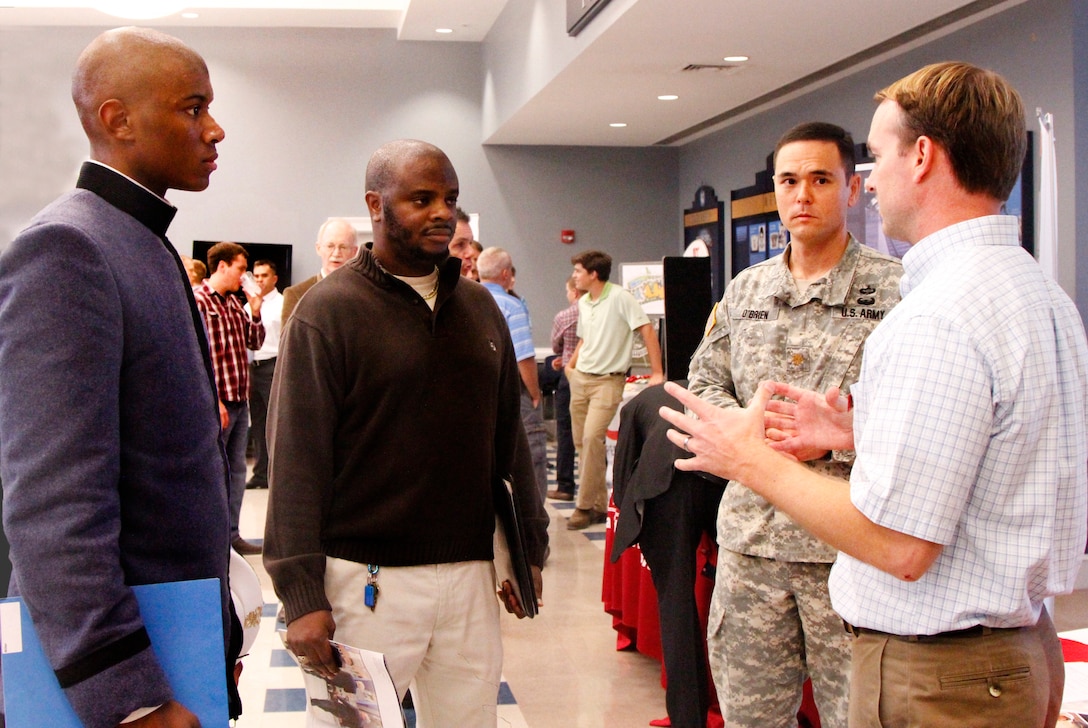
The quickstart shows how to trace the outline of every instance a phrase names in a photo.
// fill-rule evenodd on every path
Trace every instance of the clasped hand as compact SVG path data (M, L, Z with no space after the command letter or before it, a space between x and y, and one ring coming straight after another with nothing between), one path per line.
M692 416L664 406L660 411L661 416L676 428L668 431L670 442L692 453L694 457L676 460L676 467L681 470L708 472L726 479L744 481L746 472L772 451L803 462L821 457L829 451L853 448L852 412L838 387L832 387L824 395L780 382L762 382L745 409L724 409L705 402L675 383L666 383L666 391L692 412Z

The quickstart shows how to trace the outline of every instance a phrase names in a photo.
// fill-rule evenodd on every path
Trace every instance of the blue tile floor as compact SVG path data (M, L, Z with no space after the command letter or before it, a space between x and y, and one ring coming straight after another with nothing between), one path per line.
M290 653L284 648L275 628L277 605L273 592L265 590L266 602L257 639L250 653L245 659L240 685L245 714L237 721L238 728L304 728L307 703L302 674ZM498 697L500 725L518 728L529 728L522 717L511 689L505 681L500 686ZM406 711L409 727L414 726L414 716L410 710Z

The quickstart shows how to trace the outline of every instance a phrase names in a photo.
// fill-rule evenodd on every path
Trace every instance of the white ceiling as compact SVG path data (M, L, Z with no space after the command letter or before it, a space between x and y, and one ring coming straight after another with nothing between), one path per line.
M178 10L153 21L156 26L283 27L397 28L399 40L451 40L481 42L506 4L507 0L199 0L191 4L181 0L131 0L128 4L143 8L160 5ZM121 5L117 0L74 0L67 2L52 0L0 0L0 25L81 25L108 26L122 24L124 20L94 8ZM182 17L181 10L194 11L199 17L192 19ZM435 28L450 28L455 32L448 35L435 34Z
M636 0L561 71L496 129L487 143L627 146L682 144L787 99L793 88L824 83L1026 0L681 0ZM199 25L215 26L396 28L399 40L483 41L508 0L329 0L310 2L283 0L234 0L217 3L233 9L193 8L200 16L191 20L175 15L153 21L156 26ZM124 22L89 7L104 1L61 4L47 0L0 0L0 25L112 25ZM724 56L742 54L752 59L736 69L724 71L681 71L690 64L722 65ZM658 101L662 93L680 96L676 101ZM452 34L436 35L437 27L451 28ZM626 128L610 128L612 122L626 122ZM214 0L197 0L206 6Z

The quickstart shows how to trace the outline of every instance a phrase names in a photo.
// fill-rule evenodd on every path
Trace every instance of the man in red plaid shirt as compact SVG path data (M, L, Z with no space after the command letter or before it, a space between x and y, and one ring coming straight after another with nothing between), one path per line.
M242 499L245 493L246 467L245 458L249 426L248 417L249 370L246 351L260 349L265 339L265 330L260 317L261 297L244 291L252 312L252 318L247 314L238 298L232 294L241 288L241 280L247 269L248 255L243 246L230 242L220 242L208 250L208 265L211 275L194 290L196 302L204 320L218 390L220 414L230 470L230 491L229 496L232 548L244 555L261 554L261 547L244 540L238 531Z

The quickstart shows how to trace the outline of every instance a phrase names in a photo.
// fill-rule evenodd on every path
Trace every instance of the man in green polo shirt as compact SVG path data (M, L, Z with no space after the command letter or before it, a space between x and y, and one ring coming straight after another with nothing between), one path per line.
M638 331L645 343L651 368L650 385L662 383L664 379L659 343L652 324L640 305L628 291L609 282L612 265L611 255L591 249L573 257L573 280L578 290L587 293L579 299L578 345L566 369L571 391L570 409L574 442L580 458L580 481L575 509L568 522L568 530L580 530L606 519L608 497L605 479L606 460L605 443L607 428L620 404L627 371L630 367L634 332Z

